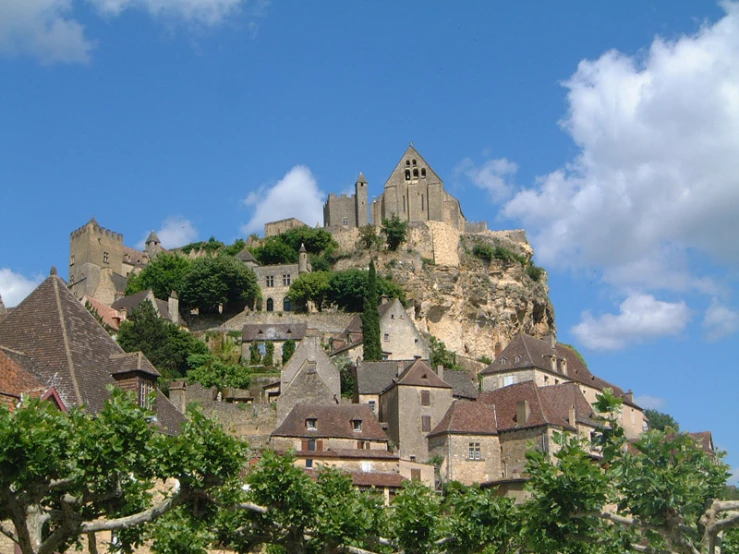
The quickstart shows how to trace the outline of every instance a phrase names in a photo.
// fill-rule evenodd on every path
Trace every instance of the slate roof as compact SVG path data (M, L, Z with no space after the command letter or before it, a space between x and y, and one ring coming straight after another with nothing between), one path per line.
M125 309L129 315L136 308L150 297L154 298L160 317L168 321L173 321L170 312L168 302L155 298L152 289L147 289L137 293L123 297L116 301L111 306L111 308L120 311Z
M445 370L443 373L443 380L452 386L453 392L453 396L460 398L465 398L474 400L478 397L479 393L478 387L475 384L464 371Z
M161 376L159 372L143 354L142 352L133 352L129 353L114 354L109 358L108 370L111 375L139 371L158 377Z
M341 334L342 336L349 333L362 333L361 314L356 314L350 321L346 328ZM393 304L395 302L401 302L396 298L383 303L378 306L378 311L380 319L386 314ZM353 344L356 345L358 341Z
M569 430L576 431L549 403L541 391L547 387L538 388L533 381L527 381L491 391L485 391L479 394L478 401L495 407L498 432L547 425L558 426ZM516 410L517 404L522 401L528 402L530 412L528 421L524 422L517 421Z
M116 383L110 371L117 356L125 364L130 362L123 351L74 296L63 281L54 273L33 291L19 306L0 323L0 345L22 353L32 360L37 378L47 386L55 388L65 406L86 406L93 414L100 411L109 395L106 387ZM185 419L161 392L157 391L159 395L156 402L158 423L164 429L174 433Z
M712 436L712 432L708 431L702 432L692 432L687 434L693 438L702 449L705 453L712 455L715 453Z
M303 323L283 323L279 324L245 324L242 331L242 338L244 342L249 342L266 340L271 341L285 341L291 339L299 341L304 338L307 328L307 324Z
M391 385L399 373L398 368L400 363L401 372L411 366L415 360L409 360L405 361L378 361L374 362L360 361L356 369L356 376L355 380L358 394L379 394Z
M431 387L436 388L453 388L448 383L443 380L421 359L417 359L393 381L399 385Z
M259 265L258 261L254 257L248 249L244 248L239 253L235 255L235 258L245 263L250 262Z
M151 232L145 242L147 244L151 242L160 243L162 243L161 242L155 231L151 231Z
M454 401L441 420L428 436L430 437L443 434L498 435L495 410L491 405L483 403L463 400Z
M127 286L127 278L124 276L117 273L113 272L111 276L111 281L113 284L116 292L120 292L124 293Z
M298 404L293 408L280 426L271 435L276 436L303 438L340 438L379 441L388 441L387 437L369 406L364 404L325 405L305 404ZM362 431L353 431L352 420L356 419L362 420ZM306 425L306 419L316 419L316 430L307 430Z
M124 245L123 248L123 261L135 266L142 266L146 265L149 261L149 257L147 253Z

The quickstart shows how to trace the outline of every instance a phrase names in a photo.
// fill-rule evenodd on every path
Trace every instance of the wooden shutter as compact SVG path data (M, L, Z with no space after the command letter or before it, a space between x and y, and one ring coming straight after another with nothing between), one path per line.
M321 439L320 439L316 441L316 450L319 451L323 451L323 447L324 441Z
M422 406L430 406L430 392L426 390L422 391L421 392L421 402Z
M308 442L309 441L305 439L301 441L301 450L306 451L309 449Z
M429 416L422 416L422 432L429 432L431 429L431 417Z
M421 479L421 470L419 469L411 469L411 480L414 481L420 481Z

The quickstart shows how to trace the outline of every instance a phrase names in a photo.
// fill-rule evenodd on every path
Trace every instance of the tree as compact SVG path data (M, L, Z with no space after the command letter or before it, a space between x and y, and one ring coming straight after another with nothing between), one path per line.
M186 278L192 266L192 260L179 254L165 252L158 255L146 265L139 275L132 274L127 284L126 295L133 294L148 289L152 290L156 298L167 299L173 291L182 291Z
M249 354L250 358L249 360L250 364L255 365L259 365L262 360L261 351L260 353L259 343L255 342L250 343Z
M376 274L374 262L371 260L368 273L367 288L364 297L364 302L363 311L361 316L363 339L363 344L364 360L369 361L375 361L382 360L382 352L380 334L381 334L379 313L378 308L378 298L376 284Z
M359 312L363 310L364 298L368 285L368 272L357 269L351 269L331 273L329 280L329 290L325 300L326 304L333 305L342 310L349 312ZM385 295L391 298L397 298L404 303L406 299L404 291L399 285L381 277L376 277L377 295Z
M363 248L367 250L374 248L379 248L381 241L377 233L375 225L366 225L359 228L359 245Z
M282 357L282 365L284 366L290 359L294 353L296 348L296 344L293 339L289 339L283 344Z
M122 552L140 543L145 537L146 524L178 507L190 512L198 498L239 475L245 460L246 445L228 434L216 423L207 419L198 412L191 412L179 435L171 436L160 434L150 425L152 413L139 408L133 397L111 387L109 398L100 412L94 415L74 406L67 414L58 410L50 403L31 399L13 412L0 405L0 532L18 544L22 554L48 554L65 551L85 536L94 546L96 533L116 530ZM160 498L150 495L156 482L175 478L179 485Z
M670 415L654 409L648 409L644 412L649 421L649 428L661 431L665 431L669 428L676 432L680 431L679 423Z
M279 236L268 237L260 246L252 247L250 251L261 265L294 264L298 262L298 252L299 246L296 250L281 240Z
M318 272L305 273L301 275L292 283L289 291L287 297L298 311L306 311L308 302L313 302L318 311L322 311L325 301L330 289L330 273L320 271Z
M407 240L408 229L409 225L408 221L402 221L396 213L389 219L383 219L381 230L385 237L387 246L390 251L395 251L401 244Z
M456 353L448 350L444 342L431 335L430 338L430 363L434 369L441 365L446 368L451 369L458 369L459 367L456 361Z
M231 256L221 255L216 257L203 257L195 260L183 283L180 299L189 307L196 308L205 313L217 312L220 305L226 313L240 311L246 306L253 307L255 300L260 297L260 289L254 272L242 263Z
M262 359L262 364L267 368L273 367L274 363L274 342L270 341L265 342L265 351L264 355Z
M338 248L338 244L331 233L323 229L304 226L290 229L284 232L279 235L279 240L290 247L297 253L303 245L309 253L316 254L323 252L330 252Z
M118 344L127 352L141 351L162 374L165 378L175 378L184 376L189 368L187 360L190 355L197 354L208 354L207 346L188 332L181 330L178 326L159 317L150 302L145 301L132 311L129 318L121 323L118 334Z
M187 378L190 383L197 382L206 388L216 387L220 390L227 388L233 388L244 389L249 386L251 377L251 368L240 364L226 363L216 356L209 354L194 354L188 357L188 364L190 368L187 373Z

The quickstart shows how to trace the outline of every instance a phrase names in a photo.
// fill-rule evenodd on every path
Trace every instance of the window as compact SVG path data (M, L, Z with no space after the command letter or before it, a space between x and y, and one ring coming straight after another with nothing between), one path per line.
M421 170L421 176L422 178L426 178L426 170L427 169L423 168Z
M361 432L362 430L362 420L356 419L352 421L352 427L354 432Z
M390 341L389 340L389 334L387 333L386 332L383 336L383 340L386 342Z
M287 298L286 297L283 301L283 311L287 312L291 311L291 301Z
M373 413L375 413L376 409L376 401L374 400L370 400L369 403L369 405Z
M283 282L283 286L289 286L291 283L291 278L290 274L283 274L282 277Z
M103 262L105 263L109 263L109 254L108 252L104 252L103 255Z
M307 450L311 451L315 451L316 449L316 443L315 439L309 439L307 442Z
M406 166L410 166L410 161L408 160L406 160Z
M349 221L348 217L344 217L343 219L342 217L342 225L347 226L348 226L349 222Z
M270 312L274 311L274 302L272 298L268 298L266 302L266 311Z
M430 432L431 428L431 417L429 416L422 416L422 432Z
M151 409L152 405L151 399L150 395L151 395L153 391L153 387L151 382L147 381L142 381L140 385L139 394L140 392L139 403L140 407L147 409Z
M306 419L306 429L311 430L316 430L317 428L317 420L314 418L310 418Z
M413 159L412 161L412 165L415 166L417 165L417 160Z
M478 442L472 442L468 444L469 451L468 458L471 460L480 460L481 456L480 443Z
M266 344L263 342L259 342L258 345L258 350L261 356L264 356L266 352Z
M414 178L418 178L419 176L419 172L417 168L414 168L413 171L413 176Z
M305 467L308 468L312 468L313 466L313 460L311 459L306 459L305 462Z
M421 405L424 406L430 406L430 392L425 390L421 392Z
M266 287L273 287L274 285L274 277L273 275L269 275L265 277L266 283Z
M405 179L406 181L410 181L410 174L411 176L410 170L406 169L404 175L405 173Z
M70 266L74 265L75 263L75 256L73 255L71 255L70 260Z
M515 377L512 375L507 375L509 376L504 376L503 381L503 386L508 386L513 385L515 381Z

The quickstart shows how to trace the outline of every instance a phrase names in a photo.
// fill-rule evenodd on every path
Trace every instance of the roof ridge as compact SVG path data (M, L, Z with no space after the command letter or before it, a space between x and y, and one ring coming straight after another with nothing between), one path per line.
M64 347L71 378L77 399L77 404L82 407L83 403L81 395L71 351L69 343L65 319L61 304L61 300L59 292L57 279L61 279L58 277L51 277L57 306L57 310L60 322Z

